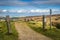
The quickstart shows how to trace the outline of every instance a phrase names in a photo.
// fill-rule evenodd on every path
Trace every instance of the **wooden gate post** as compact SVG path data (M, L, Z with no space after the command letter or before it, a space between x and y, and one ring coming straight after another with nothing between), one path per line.
M52 10L50 8L50 29L51 31L52 22L51 18Z
M43 30L45 30L46 23L46 19L44 14L43 16Z
M10 22L10 18L8 14L6 17L6 21L8 33L9 34L13 33L12 32Z

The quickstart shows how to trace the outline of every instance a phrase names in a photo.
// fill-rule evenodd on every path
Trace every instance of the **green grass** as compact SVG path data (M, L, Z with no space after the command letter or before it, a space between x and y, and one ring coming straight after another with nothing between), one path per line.
M11 22L11 26L12 34L10 35L7 34L7 29L6 22L0 22L0 30L1 28L0 35L0 40L18 40L18 35L17 31L16 31L14 26L14 22Z
M47 29L46 31L43 31L42 27L34 26L32 26L36 24L32 24L29 22L27 22L28 26L33 30L44 35L53 39L54 40L60 40L60 29L52 28L51 30Z

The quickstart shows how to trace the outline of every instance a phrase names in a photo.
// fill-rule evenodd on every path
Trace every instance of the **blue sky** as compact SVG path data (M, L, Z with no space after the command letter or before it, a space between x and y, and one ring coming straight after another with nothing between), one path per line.
M34 16L41 15L45 14L45 15L49 14L49 9L52 9L54 15L55 14L60 14L60 0L0 0L0 16L3 16L10 15L11 17L16 16Z

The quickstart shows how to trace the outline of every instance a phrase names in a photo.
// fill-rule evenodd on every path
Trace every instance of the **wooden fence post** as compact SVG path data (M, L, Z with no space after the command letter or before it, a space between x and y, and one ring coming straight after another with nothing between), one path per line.
M9 34L13 33L12 32L10 22L10 18L8 14L6 17L6 21L8 33Z
M43 30L45 30L46 23L46 19L44 14L43 16Z
M50 31L51 29L52 23L51 18L52 10L50 8Z

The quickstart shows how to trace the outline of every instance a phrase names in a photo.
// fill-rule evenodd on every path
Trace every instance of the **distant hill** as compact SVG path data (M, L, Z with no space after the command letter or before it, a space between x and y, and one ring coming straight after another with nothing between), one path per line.
M0 17L0 19L5 19L5 17Z
M37 18L35 17L39 18L43 16L42 15L40 16L32 16L20 17L13 17L10 19L19 19L24 18L22 19L27 18ZM51 16L60 16L60 14L54 14ZM5 19L5 17L0 17L0 19ZM51 15L46 15L46 17L49 17Z

